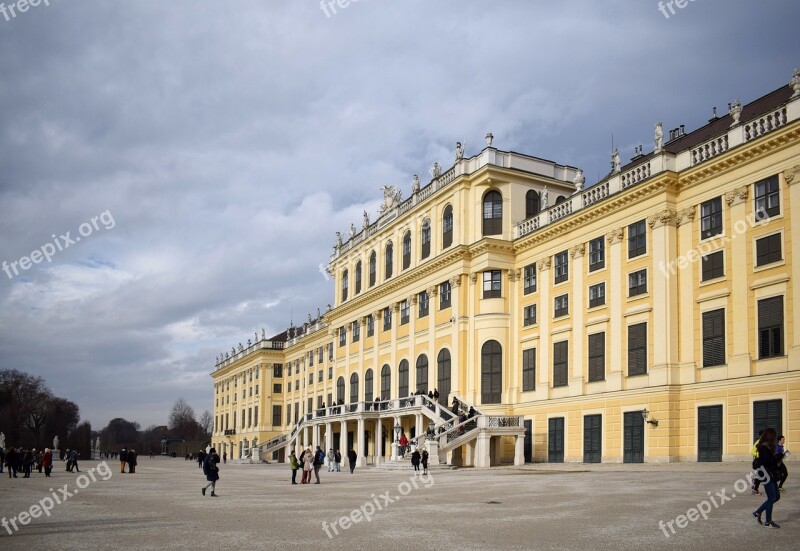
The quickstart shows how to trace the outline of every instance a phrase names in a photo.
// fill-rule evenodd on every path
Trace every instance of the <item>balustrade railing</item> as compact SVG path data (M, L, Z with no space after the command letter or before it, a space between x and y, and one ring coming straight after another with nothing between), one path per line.
M744 128L746 142L754 139L783 126L787 123L787 111L785 106L746 124Z
M586 190L582 194L582 203L583 207L589 206L605 198L609 195L609 182L600 183Z
M691 162L692 166L710 159L728 150L729 145L727 134L713 139L691 150Z
M552 207L548 209L549 221L551 223L556 221L572 213L572 203L569 199L563 202Z
M651 167L649 161L628 171L622 175L622 188L625 189L634 185L650 177L651 173Z
M521 426L521 416L487 416L487 427L492 428L517 428Z

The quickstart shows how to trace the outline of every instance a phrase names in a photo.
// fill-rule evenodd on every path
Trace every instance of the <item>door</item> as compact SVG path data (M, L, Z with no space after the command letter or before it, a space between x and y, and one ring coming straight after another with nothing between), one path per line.
M563 416L558 418L552 418L548 420L548 462L555 463L564 463L564 420Z
M602 415L597 414L595 415L588 415L584 416L584 463L601 463L601 457Z
M644 420L641 412L637 411L633 412L628 412L624 414L624 455L623 459L624 463L643 463L644 457Z
M759 438L760 431L770 427L775 429L779 437L782 433L782 400L776 398L775 400L757 401L753 403L753 428L754 432L753 441Z
M720 404L719 406L698 407L698 462L722 462L722 413L723 409Z
M533 461L532 456L533 445L532 444L532 420L524 420L525 439L524 444L524 459L526 463L530 463Z

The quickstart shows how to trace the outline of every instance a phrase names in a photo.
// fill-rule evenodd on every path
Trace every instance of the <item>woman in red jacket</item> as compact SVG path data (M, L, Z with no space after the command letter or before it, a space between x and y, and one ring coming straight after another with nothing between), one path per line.
M50 477L50 474L52 470L52 453L49 448L45 448L44 452L42 456L42 465L44 469L45 475L46 477Z

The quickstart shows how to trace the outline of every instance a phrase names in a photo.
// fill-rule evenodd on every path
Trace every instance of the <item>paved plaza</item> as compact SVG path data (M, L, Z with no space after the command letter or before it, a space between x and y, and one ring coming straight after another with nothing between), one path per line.
M64 472L63 463L58 463L50 480L35 472L31 479L0 477L0 514L7 519L17 517L18 531L1 529L0 549L73 550L100 549L203 549L475 549L686 549L719 550L796 547L800 520L800 492L792 483L792 464L787 489L776 506L774 519L782 529L759 527L750 515L763 498L735 491L748 469L745 464L589 465L532 465L476 470L434 471L431 479L424 477L413 480L412 472L357 468L355 474L321 472L321 485L289 485L290 471L286 465L220 465L219 498L200 496L204 478L196 464L179 459L143 457L134 475L119 473L119 462L108 460L111 476L100 466L91 478ZM710 509L694 521L676 518L694 508ZM18 522L23 511L40 515L23 526ZM82 461L82 474L98 463ZM50 506L49 517L36 509Z

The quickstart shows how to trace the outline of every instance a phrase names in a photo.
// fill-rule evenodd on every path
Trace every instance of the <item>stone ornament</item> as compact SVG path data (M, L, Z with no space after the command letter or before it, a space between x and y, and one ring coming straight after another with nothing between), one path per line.
M584 174L582 170L578 170L574 179L573 182L576 188L577 192L581 192L585 183L585 178Z
M459 276L455 276L449 280L450 284L451 284L451 288L455 288L460 286L461 282L461 277ZM475 277L477 277L477 274L475 274Z
M412 194L415 194L419 192L420 188L420 181L419 176L415 174L412 180L412 184L411 188Z
M797 181L796 176L800 171L800 165L795 165L793 168L785 170L783 174L786 181L787 185L791 185Z
M696 207L689 207L677 212L676 217L676 227L678 227L685 222L691 223L695 218L696 214Z
M794 99L800 97L800 69L794 68L793 76L790 82L790 85L793 91L793 93L790 99Z
M607 241L609 245L613 244L617 242L622 242L624 238L624 228L618 228L606 234Z
M401 192L394 186L384 186L380 188L384 195L383 201L380 207L380 214L383 214L392 209L398 206L401 200Z
M652 229L662 225L667 226L665 225L677 226L677 212L672 209L666 209L655 214L648 218L648 226Z
M619 173L621 170L621 159L619 151L615 148L612 153L611 166L612 164L612 173Z
M539 261L539 268L540 272L546 271L550 269L552 260L551 257L546 257Z
M574 258L583 256L585 253L585 244L580 244L570 248L569 253L570 253L570 257L574 259Z
M749 194L749 186L742 186L726 193L725 196L726 203L730 206L746 200Z
M433 179L437 179L441 176L442 172L441 168L438 162L435 162L431 169L430 168L430 173Z
M466 143L464 143L463 147L462 145L461 141L456 143L455 152L455 158L456 162L462 160L464 156L465 147Z
M731 127L738 125L740 120L741 114L743 109L740 101L738 99L731 102L730 113L733 119L733 124L732 122Z
M655 128L654 141L655 145L654 149L654 153L661 153L663 146L663 140L664 134L661 120L659 122L655 124Z

